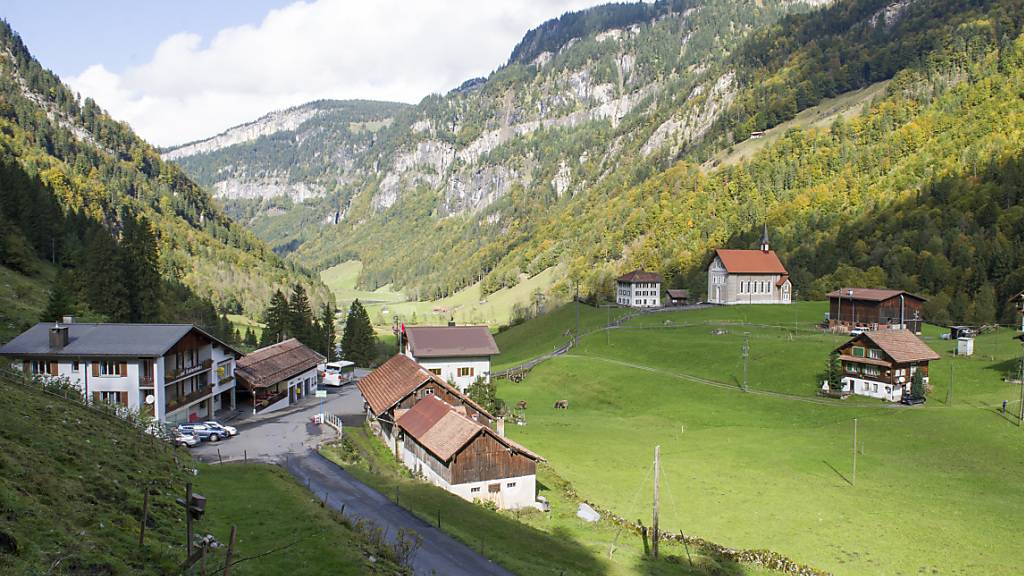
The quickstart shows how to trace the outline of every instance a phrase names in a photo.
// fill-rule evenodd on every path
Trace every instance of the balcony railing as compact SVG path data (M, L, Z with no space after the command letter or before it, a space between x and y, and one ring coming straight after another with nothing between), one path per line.
M139 379L139 386L145 388L149 388L154 387L154 378L151 376L141 376Z
M213 389L213 385L207 385L198 388L192 392L180 398L168 398L166 406L166 412L171 412L183 406L200 399L212 393Z
M212 359L207 359L200 363L179 369L169 369L166 377L167 381L171 381L186 377L192 376L212 368Z

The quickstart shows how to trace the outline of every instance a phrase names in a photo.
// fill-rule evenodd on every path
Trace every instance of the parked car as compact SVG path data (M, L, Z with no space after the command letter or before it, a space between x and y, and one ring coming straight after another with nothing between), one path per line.
M223 438L228 438L230 435L228 431L220 427L215 427L204 424L182 424L178 426L178 431L184 434L190 434L196 436L202 440L207 440L212 442L216 442Z
M922 397L902 396L901 403L905 405L914 405L923 404L926 402L926 398Z
M326 386L339 387L354 381L354 374L355 366L353 362L347 361L337 361L326 363L323 378L323 384Z
M175 445L178 446L192 447L197 445L200 443L200 439L196 436L192 434L186 434L176 430L172 432L172 439Z
M865 330L861 328L855 328L850 330L849 334L851 335L849 336L857 336L861 335L865 333Z
M215 421L207 421L202 424L215 428L220 428L226 431L230 437L236 436L238 434L238 430L234 427L226 425L221 424Z

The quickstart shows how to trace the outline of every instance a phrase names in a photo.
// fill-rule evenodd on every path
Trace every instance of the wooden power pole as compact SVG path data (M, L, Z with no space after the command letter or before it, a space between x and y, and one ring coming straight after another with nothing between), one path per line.
M659 529L660 479L660 445L655 447L654 474L654 492L653 507L652 530L652 551L654 559L658 558L659 538L660 534Z
M192 557L192 549L193 535L191 506L192 500L192 483L189 481L186 485L185 507L186 513L186 533L187 543L186 545L187 557Z
M742 351L743 363L743 375L742 390L747 392L748 386L748 369L749 347L749 335L745 335Z
M852 479L852 483L855 487L856 481L856 471L857 449L857 428L858 420L855 418L853 421L854 426L853 429L853 458Z

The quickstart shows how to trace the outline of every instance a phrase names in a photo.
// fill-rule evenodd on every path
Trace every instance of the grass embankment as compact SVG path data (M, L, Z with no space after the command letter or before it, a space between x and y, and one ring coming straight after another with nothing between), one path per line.
M520 364L530 359L550 352L562 346L571 339L576 325L576 304L570 303L560 306L548 313L502 331L495 335L495 340L502 353L492 359L492 370L499 370ZM632 309L612 307L598 308L579 303L579 311L580 333L584 334L600 328L624 315L634 313Z
M541 466L538 471L538 491L551 502L552 511L548 513L532 510L517 512L496 512L448 493L439 488L413 478L408 470L398 464L386 447L363 428L346 428L345 443L326 446L321 452L361 480L384 494L427 522L437 525L440 510L441 529L514 572L535 575L671 575L741 574L764 575L773 573L756 567L744 566L691 549L694 566L690 566L683 546L662 544L662 560L652 561L643 558L643 544L640 537L605 520L590 525L575 517L578 501L568 493L572 489L548 467Z
M322 506L319 500L284 471L276 466L257 464L226 464L218 466L202 466L195 480L195 490L208 498L206 519L196 525L200 533L212 533L223 543L227 544L232 524L238 526L235 559L252 558L241 562L232 569L232 575L273 575L290 573L308 575L405 574L404 570L383 557L380 550L370 544L333 510ZM220 549L207 560L210 567L223 566L225 549ZM376 558L372 563L367 558L372 555Z
M294 571L303 574L401 574L405 572L386 559L387 554L321 504L315 497L278 468L260 465L205 466L194 463L185 449L174 449L115 417L16 383L15 376L0 373L0 389L5 401L3 424L0 428L0 575L57 574L160 575L178 573L186 555L184 510L174 501L185 494L185 482L191 479L196 492L208 497L206 515L195 523L195 534L212 534L226 546L232 524L239 526L235 559L267 554L238 564L231 574L248 575L274 575ZM145 490L151 494L144 548L138 545ZM225 548L213 550L206 561L211 573L224 563ZM184 471L199 465L198 477ZM372 553L378 561L366 561Z
M1015 520L1024 513L1017 482L1024 472L1024 436L1014 419L1000 415L1001 400L1009 398L1011 412L1019 408L1020 387L1001 381L1019 358L1020 349L1008 329L978 337L973 358L951 358L953 343L935 338L943 330L928 326L925 340L944 358L932 364L932 397L924 407L893 407L876 400L820 401L813 397L828 352L842 340L805 331L827 309L823 303L803 303L793 306L745 306L643 316L627 323L628 328L590 335L572 355L543 362L520 384L500 382L499 395L508 402L528 400L527 426L509 428L510 436L539 452L584 495L627 517L647 517L648 499L633 497L638 484L649 492L653 446L663 446L663 525L731 546L770 549L836 574L959 573L1014 574ZM743 332L750 332L749 384L753 389L791 393L799 398L780 398L741 392ZM733 385L723 389L675 377L673 373L695 374ZM743 321L782 327L703 325L681 328L664 324ZM854 486L851 449L854 418L858 419L859 456ZM564 398L571 402L568 411L552 410L553 401ZM955 381L951 404L946 403L951 364ZM659 372L641 370L622 363L652 366ZM710 335L715 328L726 329L726 335Z
M0 265L0 342L5 342L16 336L25 329L39 321L41 315L45 309L49 298L49 289L55 274L53 267L40 261L37 274L29 276Z

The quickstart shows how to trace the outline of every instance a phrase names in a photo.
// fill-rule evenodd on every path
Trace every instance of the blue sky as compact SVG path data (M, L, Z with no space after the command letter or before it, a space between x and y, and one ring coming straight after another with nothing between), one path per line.
M127 121L140 135L156 145L167 146L207 137L275 110L323 98L359 98L417 102L430 93L444 92L472 77L485 76L505 62L512 49L526 31L565 12L602 3L598 0L184 0L90 1L4 0L0 13L22 37L34 55L83 96L91 97L118 119Z
M289 5L289 0L251 0L245 1L155 0L107 0L99 2L58 0L4 0L0 13L22 37L32 52L44 65L63 77L75 76L91 65L101 63L109 70L120 72L130 66L139 66L145 63L162 40L177 32L194 32L208 38L223 28L260 22L270 9Z

